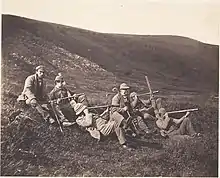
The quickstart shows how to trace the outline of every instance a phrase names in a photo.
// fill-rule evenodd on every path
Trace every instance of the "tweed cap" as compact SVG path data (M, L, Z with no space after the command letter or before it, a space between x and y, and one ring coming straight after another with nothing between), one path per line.
M130 88L126 83L122 83L120 86L120 90L129 89Z
M55 82L58 81L64 81L63 76L56 76L55 78Z
M45 71L45 67L42 65L40 65L36 67L35 70L37 71L41 69L41 70Z

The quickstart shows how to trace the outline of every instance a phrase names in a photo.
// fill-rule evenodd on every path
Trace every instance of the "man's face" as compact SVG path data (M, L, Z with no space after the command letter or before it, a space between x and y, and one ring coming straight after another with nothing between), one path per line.
M45 75L45 71L42 69L40 69L36 71L37 76L41 79L43 79Z
M165 113L167 112L164 111L160 113L162 114L160 115L165 116Z
M162 108L160 109L160 113L162 117L165 116L166 112L166 110Z
M130 92L129 93L129 89L121 89L120 92L121 95L124 96L128 96Z
M56 81L56 87L59 88L63 88L64 84L64 81Z

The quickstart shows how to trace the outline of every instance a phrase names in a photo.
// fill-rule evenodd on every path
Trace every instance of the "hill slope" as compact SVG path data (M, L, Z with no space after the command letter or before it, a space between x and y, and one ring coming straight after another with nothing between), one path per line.
M90 31L56 24L42 22L14 16L7 15L3 15L2 21L3 25L2 38L3 63L5 66L7 78L13 78L14 71L22 71L21 78L16 78L19 82L23 82L25 76L30 73L33 66L42 63L47 66L51 74L49 79L53 79L55 74L58 70L63 72L67 79L79 87L88 90L98 89L103 90L109 89L110 82L113 86L120 81L125 81L136 87L138 86L139 90L146 90L146 86L143 75L147 74L151 81L153 87L160 90L199 91L217 91L218 71L218 46L204 44L197 41L186 38L174 36L148 36L128 35L106 34L98 33ZM97 67L104 72L101 74L94 69ZM102 83L97 81L101 80L106 81L108 87ZM88 69L87 73L84 71L86 65ZM96 76L91 76L96 72ZM93 85L95 87L88 87Z

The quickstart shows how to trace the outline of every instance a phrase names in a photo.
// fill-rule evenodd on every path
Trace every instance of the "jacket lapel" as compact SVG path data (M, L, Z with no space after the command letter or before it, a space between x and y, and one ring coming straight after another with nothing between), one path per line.
M37 92L38 86L38 78L36 73L34 77L35 77L34 83L35 91L36 92Z

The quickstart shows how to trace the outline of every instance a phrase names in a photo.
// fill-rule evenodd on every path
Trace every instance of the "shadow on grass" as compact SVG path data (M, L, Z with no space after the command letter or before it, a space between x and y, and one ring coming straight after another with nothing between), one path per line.
M131 143L131 145L137 148L140 147L145 147L157 149L157 150L161 150L163 147L163 145L162 144L155 141L151 139L135 138L131 136L128 135L126 136L129 143Z

